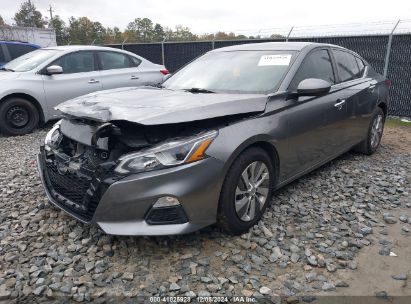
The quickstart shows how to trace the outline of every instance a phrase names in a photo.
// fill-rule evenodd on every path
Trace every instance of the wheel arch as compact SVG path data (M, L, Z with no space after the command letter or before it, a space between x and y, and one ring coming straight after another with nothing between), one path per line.
M248 149L252 147L258 147L266 151L273 163L274 168L275 172L275 182L274 180L275 187L278 182L279 178L280 160L278 150L273 142L272 138L266 135L258 135L251 138L244 142L239 146L237 148L232 154L226 163L224 173L224 177L232 165L241 153Z
M383 102L380 102L377 106L382 109L382 110L384 114L384 119L386 119L388 113L388 109L387 104L385 101L381 101Z
M39 124L44 124L45 122L45 117L43 109L37 99L32 96L28 94L22 93L14 93L4 96L0 101L0 103L2 103L7 100L11 98L20 98L25 99L31 102L36 108L39 114L39 118L40 118Z

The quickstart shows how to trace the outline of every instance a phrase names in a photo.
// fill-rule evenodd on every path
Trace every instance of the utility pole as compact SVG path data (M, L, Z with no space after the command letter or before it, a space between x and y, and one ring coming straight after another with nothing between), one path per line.
M29 8L28 16L29 20L29 24L33 27L35 27L35 25L32 19L33 15L32 9L32 5L30 0L28 0Z
M49 9L47 10L50 14L50 24L51 26L49 27L53 27L53 12L54 12L51 5L49 5Z

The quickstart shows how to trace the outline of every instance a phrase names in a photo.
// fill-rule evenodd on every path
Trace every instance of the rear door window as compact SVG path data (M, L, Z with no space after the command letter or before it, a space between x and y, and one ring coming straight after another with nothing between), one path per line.
M131 61L130 57L128 55L121 53L115 52L99 51L98 54L100 59L101 67L102 70L123 69L133 67L135 67L135 63Z
M79 73L90 72L95 70L95 61L94 52L90 51L81 51L65 55L55 61L51 65L60 65L63 69L63 73L66 74Z
M35 48L29 45L19 44L7 44L7 47L12 60L21 56L34 50L35 50Z
M358 78L361 76L359 67L358 66L357 61L355 56L345 51L339 50L333 50L334 55L340 80L342 82L353 80Z
M293 90L297 89L299 83L303 80L310 78L314 78L321 79L327 81L332 84L336 83L329 51L324 49L319 50L315 50L307 55L291 83L289 89Z

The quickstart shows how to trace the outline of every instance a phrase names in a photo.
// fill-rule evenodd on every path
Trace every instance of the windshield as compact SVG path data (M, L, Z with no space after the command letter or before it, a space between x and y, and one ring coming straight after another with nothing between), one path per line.
M163 84L164 88L175 90L193 90L197 92L206 91L218 92L255 93L266 93L272 91L279 85L289 66L292 57L296 52L286 51L232 51L230 52L211 52L199 58L180 70Z
M46 49L39 49L26 54L15 59L6 64L3 68L10 71L20 72L24 72L32 70L36 68L44 62L49 59L55 55L59 52L58 50Z

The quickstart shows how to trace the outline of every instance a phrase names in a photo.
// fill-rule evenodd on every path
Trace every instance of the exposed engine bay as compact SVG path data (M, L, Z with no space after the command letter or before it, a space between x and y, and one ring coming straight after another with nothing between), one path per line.
M243 119L245 115L234 115L236 116L223 117L194 122L166 125L146 126L125 121L99 122L71 117L66 117L56 124L46 137L45 144L41 151L39 161L47 188L52 199L58 202L60 207L75 215L84 222L90 221L101 198L111 184L123 178L129 174L153 170L197 160L204 157L193 152L207 149L204 143L212 141L208 139L216 134L216 129ZM125 155L139 156L128 160ZM166 151L155 148L167 146ZM194 160L187 160L190 155ZM195 142L192 138L202 143Z
M65 118L60 121L58 135L50 142L50 146L53 153L63 161L75 162L84 165L89 168L94 168L105 162L115 162L122 155L132 152L136 152L142 149L147 148L167 140L175 138L183 138L191 136L211 128L217 128L226 125L250 115L235 115L237 116L215 118L202 121L164 125L147 126L125 121L115 121L107 123L96 122L91 120L69 118Z

